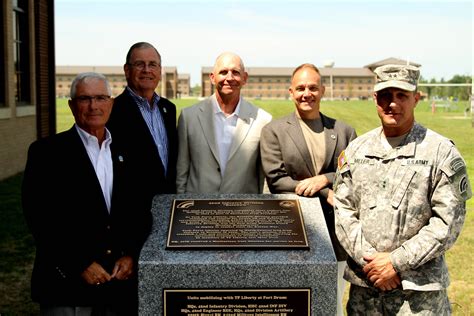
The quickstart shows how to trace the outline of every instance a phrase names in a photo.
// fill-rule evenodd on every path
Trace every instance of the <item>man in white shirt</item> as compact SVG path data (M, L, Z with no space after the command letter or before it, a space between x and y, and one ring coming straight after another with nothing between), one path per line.
M74 127L65 132L36 141L30 147L24 177L22 191L23 210L36 244L36 256L32 279L32 299L40 304L40 312L45 315L137 315L137 284L136 271L139 252L149 230L146 210L133 206L137 195L133 186L135 181L133 173L128 171L126 155L112 145L112 138L105 125L110 115L113 104L110 87L105 77L96 73L84 73L77 76L71 86L71 98L69 104L75 119Z
M220 55L216 60L210 79L216 90L212 96L205 100L188 108L183 109L178 120L178 136L179 140L176 185L178 193L261 193L263 189L264 177L261 165L259 150L260 133L262 128L271 120L271 115L244 100L240 94L242 87L246 84L248 76L241 58L233 53L227 52Z

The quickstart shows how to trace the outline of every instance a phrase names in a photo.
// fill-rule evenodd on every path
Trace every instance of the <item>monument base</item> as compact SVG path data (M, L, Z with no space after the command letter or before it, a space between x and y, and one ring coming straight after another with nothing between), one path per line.
M336 311L336 296L337 264L318 199L279 194L247 195L228 194L224 195L211 195L182 194L178 195L159 195L155 197L152 210L154 220L152 232L142 250L139 262L139 315L234 315L262 315L266 314L285 315L334 315ZM194 250L166 250L171 207L174 199L214 199L218 200L233 199L257 200L268 199L298 199L302 210L309 246L308 250L272 250L264 249L248 250L216 249ZM179 310L179 314L173 309L166 313L165 304ZM305 305L304 301L303 297L308 297L309 302ZM300 311L302 306L305 312Z

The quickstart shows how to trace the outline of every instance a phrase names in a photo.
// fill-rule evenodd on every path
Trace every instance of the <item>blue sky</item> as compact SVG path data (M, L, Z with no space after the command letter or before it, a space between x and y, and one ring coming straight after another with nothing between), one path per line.
M161 52L163 66L176 66L179 73L190 73L192 84L200 83L200 71L202 66L212 66L217 55L224 51L231 51L239 53L248 67L294 67L306 61L321 66L328 60L334 61L336 67L360 67L390 57L408 59L422 64L422 76L426 78L449 79L455 74L473 74L473 5L471 1L424 1L420 0L404 1L280 1L276 0L228 1L139 0L135 1L111 0L55 0L56 56L56 65L123 65L128 48L137 41L149 41Z

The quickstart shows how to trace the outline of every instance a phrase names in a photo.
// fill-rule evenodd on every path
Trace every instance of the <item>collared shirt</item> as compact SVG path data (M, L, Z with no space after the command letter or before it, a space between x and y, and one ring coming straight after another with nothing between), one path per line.
M127 89L135 102L138 106L143 117L147 125L156 145L163 165L166 173L168 164L168 142L166 130L163 118L159 109L158 104L160 97L158 94L154 93L152 99L152 104L150 105L147 99L135 94L128 86Z
M213 105L214 113L214 127L216 143L218 148L220 164L220 170L222 177L225 171L228 159L238 120L239 114L240 109L241 99L239 101L233 113L227 116L221 109L218 102L215 94L211 96L211 101Z
M75 126L84 145L91 162L93 166L100 184L109 214L111 209L111 202L113 186L113 166L110 146L112 142L111 134L106 128L105 139L100 147L97 137L91 135L82 129L76 124Z

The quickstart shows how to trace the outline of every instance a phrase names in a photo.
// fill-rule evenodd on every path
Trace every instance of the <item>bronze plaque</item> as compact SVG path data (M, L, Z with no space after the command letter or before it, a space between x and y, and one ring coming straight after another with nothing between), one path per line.
M224 315L235 316L242 315L286 315L301 316L310 315L310 301L311 289L163 289L163 296L164 302L163 307L165 316L187 315L188 316L201 315L205 316Z
M278 248L305 249L309 248L300 205L298 200L207 200L192 199L188 200L174 200L171 211L171 216L167 244L167 248L173 249L194 248L204 249L209 248Z

